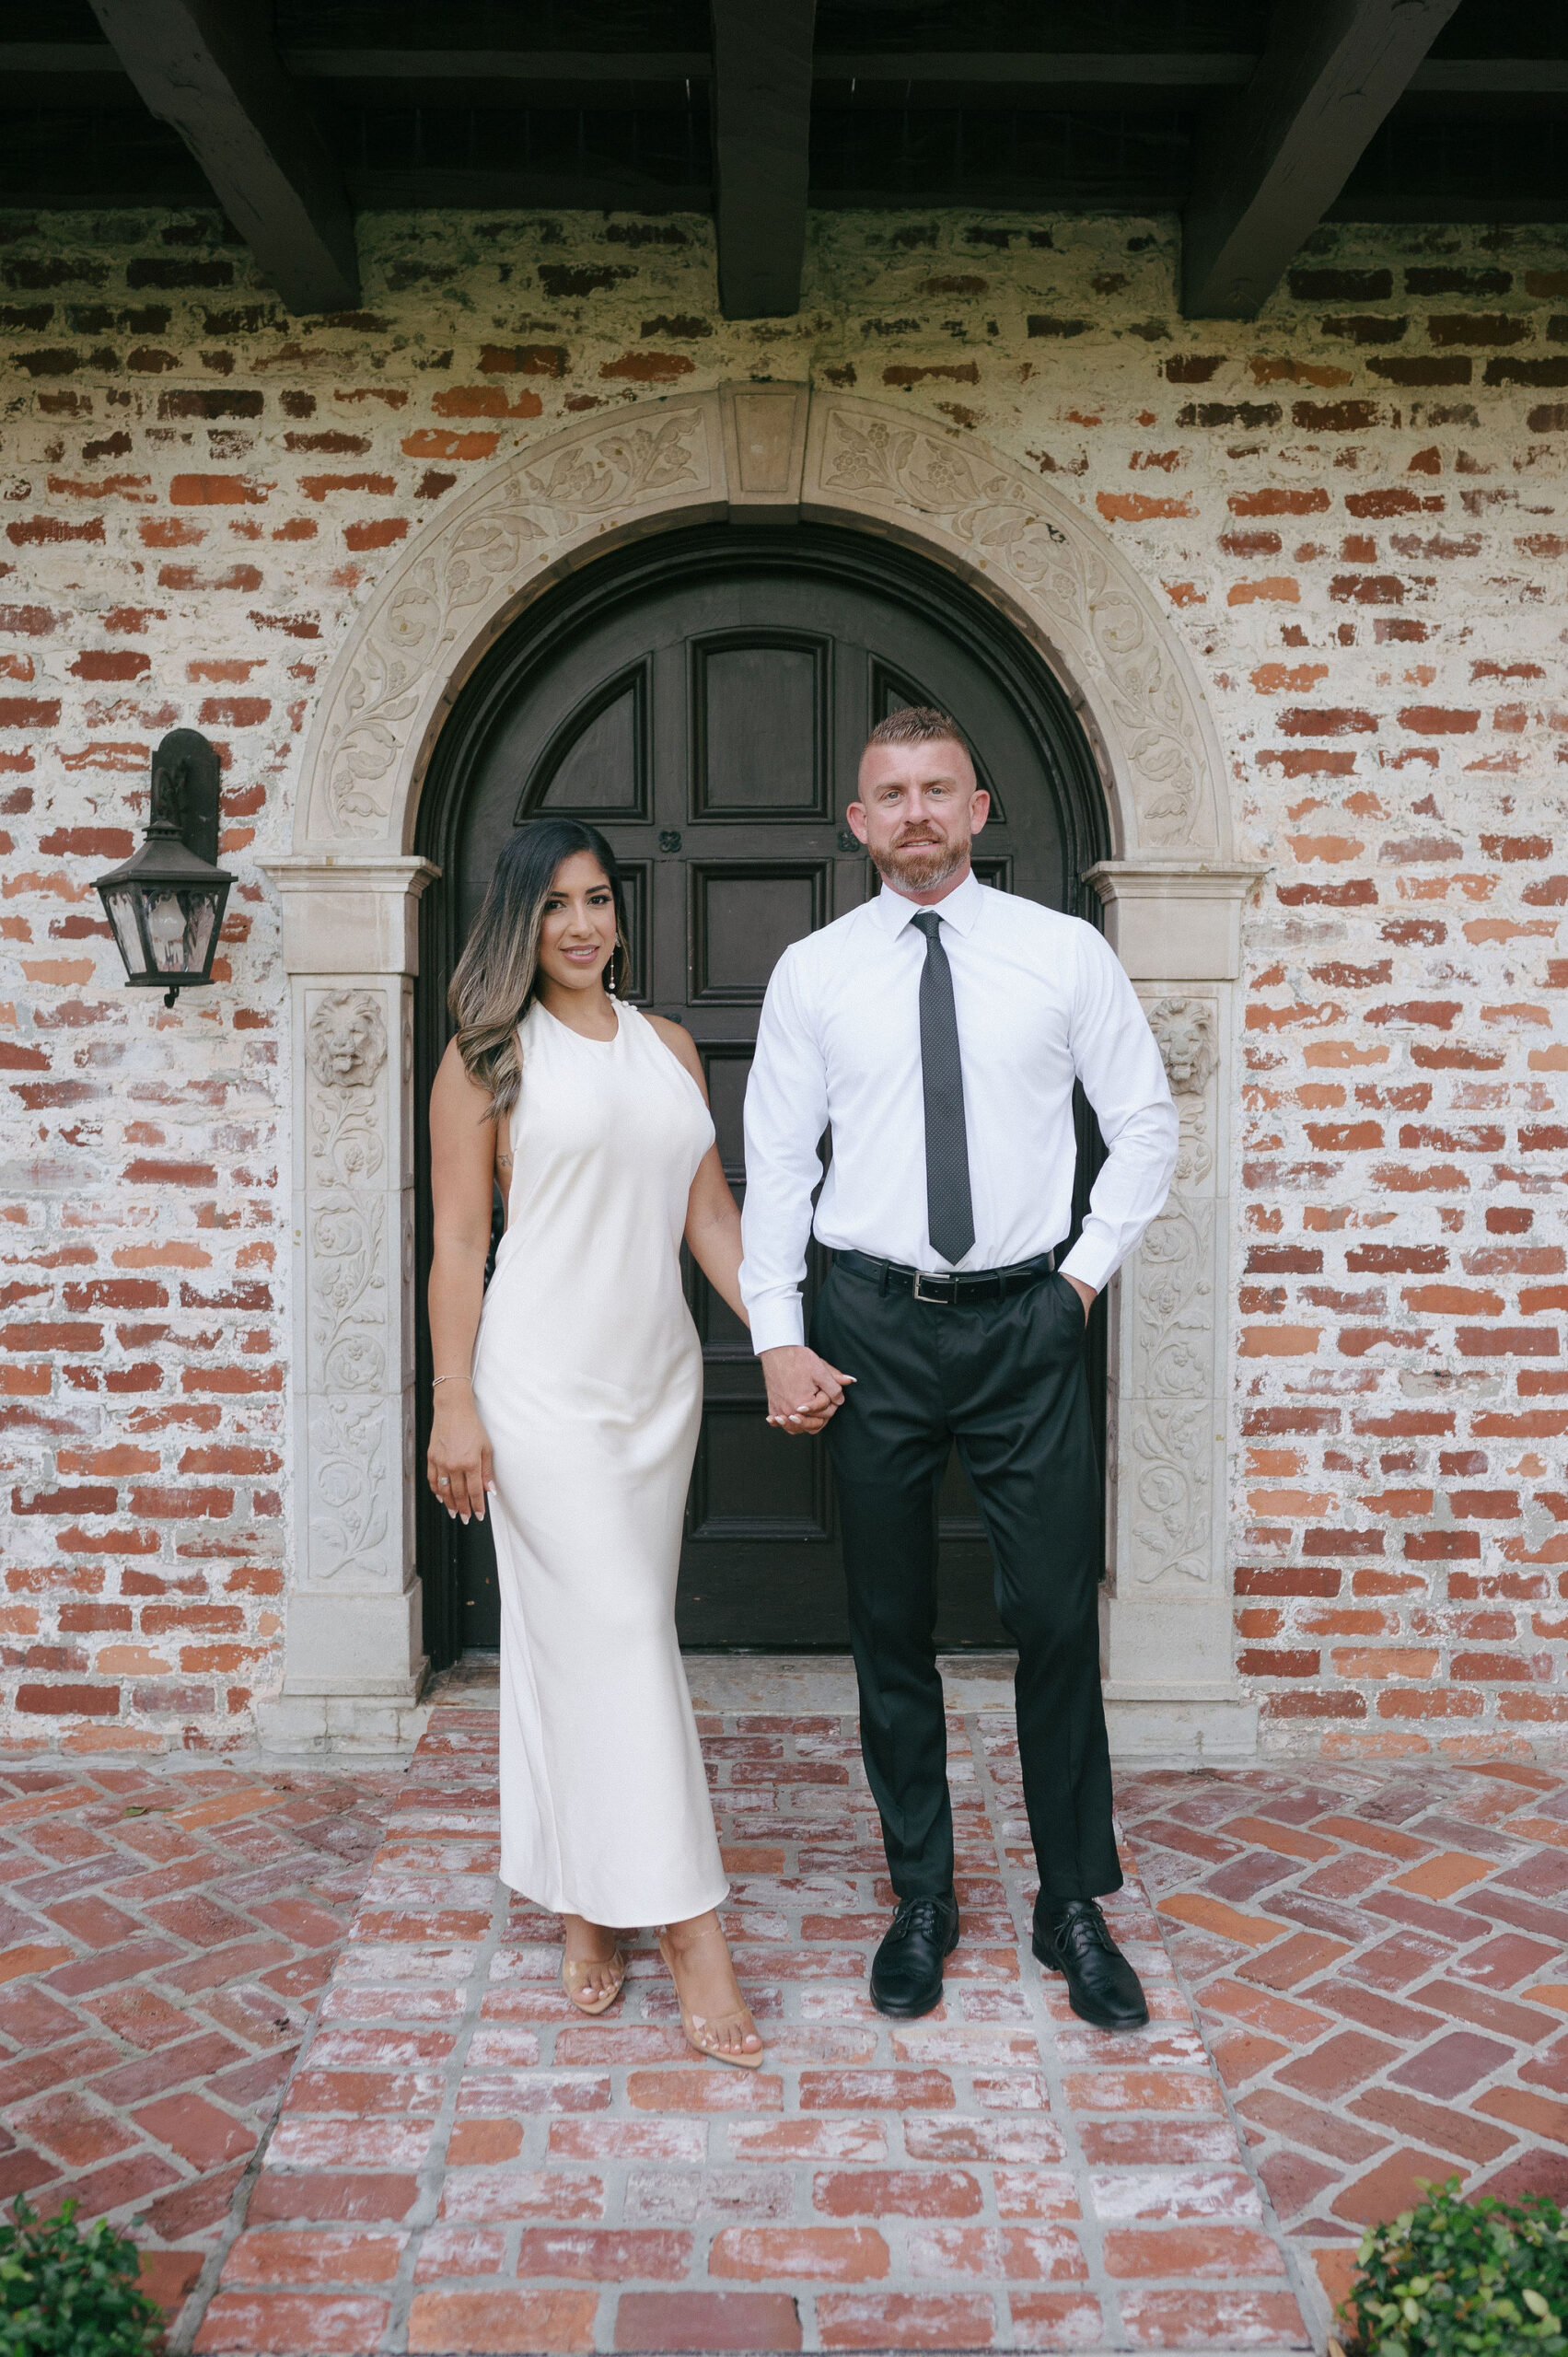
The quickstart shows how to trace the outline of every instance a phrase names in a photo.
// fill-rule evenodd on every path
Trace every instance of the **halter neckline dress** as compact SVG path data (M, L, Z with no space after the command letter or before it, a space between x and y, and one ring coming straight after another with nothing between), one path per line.
M573 1032L535 1002L521 1025L522 1089L511 1119L513 1164L506 1229L483 1305L473 1364L474 1392L493 1445L496 1490L491 1503L501 1603L500 1794L502 1881L540 1905L618 1928L675 1922L716 1907L727 1889L673 1618L684 1505L702 1415L702 1354L681 1283L679 1254L691 1185L715 1133L700 1089L645 1016L620 1003L615 1038L599 1042Z

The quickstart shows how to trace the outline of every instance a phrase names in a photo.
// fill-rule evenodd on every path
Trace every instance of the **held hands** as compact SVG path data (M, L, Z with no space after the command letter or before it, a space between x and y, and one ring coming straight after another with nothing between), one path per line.
M843 1386L855 1379L833 1368L810 1349L803 1345L775 1347L759 1353L767 1384L768 1422L792 1434L811 1434L819 1433L843 1401Z
M494 1490L492 1449L467 1377L450 1377L436 1389L432 1430L427 1455L427 1481L436 1498L466 1525L471 1515L485 1519L485 1496Z
M791 1434L813 1434L820 1432L843 1401L843 1387L856 1379L832 1367L807 1346L785 1346L763 1351L760 1355L767 1385L768 1423ZM1086 1324L1097 1295L1093 1286L1062 1272L1081 1301Z

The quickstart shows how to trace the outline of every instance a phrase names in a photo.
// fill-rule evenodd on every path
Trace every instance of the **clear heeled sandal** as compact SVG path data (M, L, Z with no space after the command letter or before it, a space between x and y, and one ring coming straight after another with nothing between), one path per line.
M574 2008L582 2014L592 2016L604 2013L621 1995L627 1974L626 1959L618 1945L610 1959L574 1959L563 1956L561 1973L563 1988ZM607 1963L615 1975L612 1986L596 1996L586 1997L578 1992L585 1987L587 1975L604 1968Z
M689 2044L703 2057L748 2070L759 2069L763 2061L765 2049L761 2043L754 2052L726 2049L716 2043L706 2017L690 2013L680 1996L672 1956L665 1936L658 1939L658 1951L675 1986L683 2032ZM749 2032L761 2036L748 2008L742 2003L740 2009Z

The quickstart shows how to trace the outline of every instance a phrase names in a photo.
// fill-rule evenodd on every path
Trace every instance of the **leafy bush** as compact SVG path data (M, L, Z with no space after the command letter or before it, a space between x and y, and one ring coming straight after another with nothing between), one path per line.
M1359 2325L1356 2357L1568 2357L1568 2230L1555 2203L1534 2196L1516 2207L1490 2197L1464 2202L1457 2176L1439 2188L1423 2185L1426 2197L1418 2207L1367 2233L1358 2253L1361 2273L1345 2308Z
M138 2288L139 2261L135 2245L101 2218L85 2234L73 2223L75 2203L67 2200L56 2216L44 2222L18 2197L12 2223L0 2223L0 2357L146 2357L159 2343L162 2319L158 2308Z

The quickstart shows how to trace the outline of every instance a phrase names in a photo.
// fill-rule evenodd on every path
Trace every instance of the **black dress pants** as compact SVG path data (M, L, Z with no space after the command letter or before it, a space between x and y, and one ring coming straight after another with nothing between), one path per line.
M1083 1358L1083 1303L1063 1277L1048 1273L1010 1298L965 1306L923 1303L839 1259L826 1281L812 1320L812 1347L856 1380L827 1430L837 1483L865 1762L881 1818L893 1889L900 1898L946 1893L955 1873L943 1688L935 1662L937 1496L954 1441L984 1519L993 1555L997 1610L1017 1649L1016 1722L1026 1806L1043 1890L1056 1897L1098 1898L1122 1885L1111 1824L1111 1783L1098 1669L1099 1480Z

